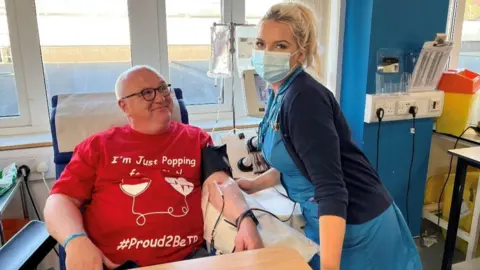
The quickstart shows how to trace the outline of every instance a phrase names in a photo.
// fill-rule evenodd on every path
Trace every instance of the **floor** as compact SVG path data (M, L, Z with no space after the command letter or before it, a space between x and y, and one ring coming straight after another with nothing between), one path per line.
M438 232L436 235L437 243L429 247L423 247L420 245L421 239L416 239L417 246L419 250L424 270L437 270L441 269L444 245L445 245L445 240L441 233ZM457 250L456 250L454 254L453 262L454 264L465 260L465 255ZM432 226L430 222L424 220L424 227L427 231L432 232L436 229Z

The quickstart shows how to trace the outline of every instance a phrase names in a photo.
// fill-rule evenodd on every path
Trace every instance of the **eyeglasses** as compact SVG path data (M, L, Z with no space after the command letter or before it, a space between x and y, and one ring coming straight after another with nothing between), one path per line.
M121 98L121 100L122 100L135 96L141 96L144 100L148 101L152 101L156 98L157 92L164 98L170 97L171 91L171 85L169 84L162 84L162 85L156 88L147 88L140 91Z

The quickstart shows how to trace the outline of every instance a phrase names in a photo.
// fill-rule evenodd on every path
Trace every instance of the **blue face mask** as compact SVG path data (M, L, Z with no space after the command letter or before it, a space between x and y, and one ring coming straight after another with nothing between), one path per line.
M291 71L290 64L290 59L296 52L294 54L282 52L274 52L254 49L252 55L251 62L257 74L262 78L269 83L275 83L280 81L286 77Z

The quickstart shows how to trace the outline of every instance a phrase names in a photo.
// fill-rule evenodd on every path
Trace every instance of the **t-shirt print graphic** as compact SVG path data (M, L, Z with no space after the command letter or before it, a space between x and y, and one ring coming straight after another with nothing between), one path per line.
M185 178L181 178L165 177L165 181L175 190L184 196L184 200L185 204L181 209L182 214L174 214L175 210L173 207L168 207L166 211L160 211L144 213L140 213L135 211L135 202L136 198L146 191L152 182L152 180L148 178L141 178L137 183L131 184L127 184L122 181L119 185L121 190L127 195L133 198L132 203L132 214L137 215L136 223L139 227L145 225L147 219L146 217L150 215L168 214L174 217L182 217L187 215L189 211L189 206L187 200L187 196L193 191L194 185L186 180Z

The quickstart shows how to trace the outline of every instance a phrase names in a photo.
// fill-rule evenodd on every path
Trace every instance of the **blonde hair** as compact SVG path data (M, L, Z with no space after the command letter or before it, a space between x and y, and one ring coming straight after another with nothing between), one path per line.
M305 58L303 65L307 68L313 69L315 75L321 76L321 62L317 40L317 19L313 10L309 7L302 3L296 2L283 2L272 6L263 17L260 21L260 24L265 21L269 20L282 23L289 25L299 48L304 52Z

